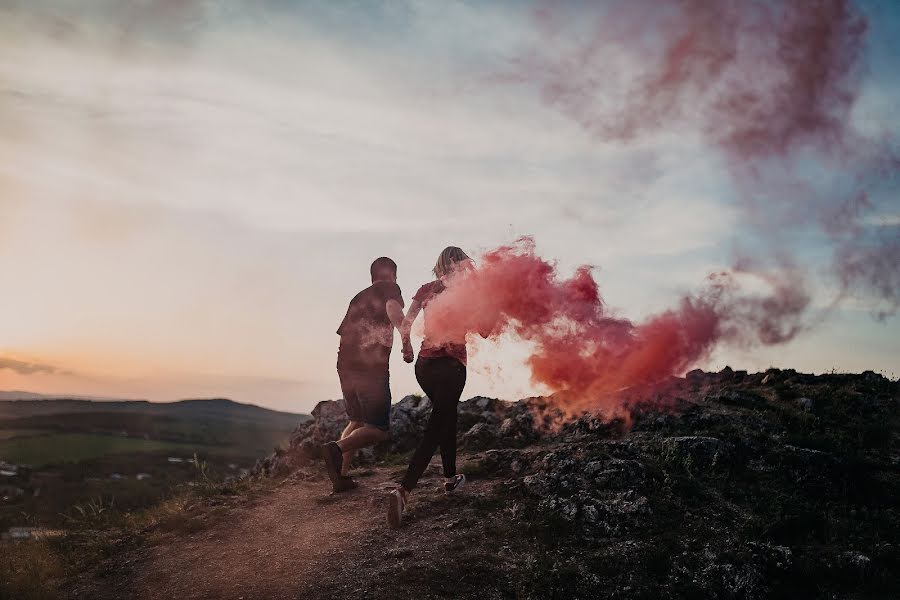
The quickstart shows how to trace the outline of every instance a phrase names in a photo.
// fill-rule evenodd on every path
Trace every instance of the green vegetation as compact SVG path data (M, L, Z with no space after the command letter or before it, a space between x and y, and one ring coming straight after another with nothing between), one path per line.
M0 542L0 600L44 600L58 597L58 581L66 573L56 553L45 540L37 540L26 543L12 542Z
M252 481L238 480L227 482L213 478L209 473L209 467L204 461L196 459L190 466L192 477L189 484L173 487L168 497L146 508L127 512L100 497L72 506L65 535L22 541L0 541L0 600L52 600L65 596L71 583L84 571L103 561L167 535L191 533L215 524L224 512L224 506L252 501L275 485L271 480Z
M223 400L194 400L171 403L123 402L42 399L18 401L0 401L0 461L20 466L17 473L0 478L0 533L9 527L25 525L69 529L80 507L101 506L114 508L109 513L133 513L170 497L173 489L197 477L189 462L168 462L170 455L186 460L197 454L205 466L204 477L220 480L237 478L261 456L286 443L292 430L306 417Z
M21 429L0 429L0 441L20 437L26 437L43 433L41 430Z
M70 434L51 434L0 440L0 458L10 463L26 464L38 467L65 462L76 462L116 454L163 451L176 451L180 454L191 453L199 448L195 445L153 440L138 439L106 435L74 433Z

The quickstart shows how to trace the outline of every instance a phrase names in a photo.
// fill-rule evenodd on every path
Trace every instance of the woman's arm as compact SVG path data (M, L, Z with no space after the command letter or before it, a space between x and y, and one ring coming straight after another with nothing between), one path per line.
M406 362L412 362L413 358L413 351L410 338L410 334L412 326L421 310L423 304L418 300L413 300L410 305L409 309L399 329L403 346L403 357Z

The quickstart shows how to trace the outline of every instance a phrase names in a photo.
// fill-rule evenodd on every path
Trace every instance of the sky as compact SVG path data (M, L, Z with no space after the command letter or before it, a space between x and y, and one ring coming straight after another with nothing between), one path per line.
M755 243L724 160L689 128L666 129L622 144L599 140L509 75L516 56L540 43L539 5L526 2L403 1L379 2L24 0L0 0L0 378L0 389L169 401L189 397L222 397L300 413L340 393L335 367L338 326L351 296L368 285L370 261L385 254L398 261L400 286L407 301L425 281L445 245L459 245L474 256L524 235L534 236L540 255L556 260L563 276L583 264L593 265L604 299L617 315L636 319L665 308ZM836 293L821 272L827 252L820 239L799 235L792 247L816 282L816 325L786 345L719 349L699 367L758 370L773 366L812 372L873 370L900 377L900 318L876 319L866 297L849 297L828 311ZM863 86L852 113L860 129L896 134L900 96L899 50L892 48L900 17L893 1L859 2L871 25L865 45ZM481 394L511 399L538 393L522 363L529 349L513 338L474 346L465 397ZM871 226L900 237L900 204L895 180L874 191ZM410 367L401 361L398 340L391 362L393 398L420 391Z

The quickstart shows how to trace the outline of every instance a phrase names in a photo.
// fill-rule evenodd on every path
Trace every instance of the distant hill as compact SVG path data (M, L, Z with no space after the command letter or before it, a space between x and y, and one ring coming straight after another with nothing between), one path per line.
M280 428L288 424L295 426L298 422L307 419L307 415L272 410L250 404L239 403L226 399L191 399L168 403L160 403L143 400L104 400L73 398L54 398L38 395L32 398L22 397L23 392L2 392L3 395L17 395L17 399L4 399L0 395L0 419L17 419L27 417L89 412L112 413L117 412L147 414L187 419L209 419L221 421L235 421L247 424L268 425Z
M65 395L48 395L30 392L18 391L0 391L0 401L11 400L28 400L51 399L65 398L78 399L83 399L102 400L103 398L83 396Z
M45 394L21 391L0 391L0 401L23 400L51 400L70 399L100 401L128 401L143 400L136 398L118 398L99 396L60 394Z
M247 461L286 443L295 427L311 417L307 415L277 411L224 399L193 399L167 403L158 403L141 400L98 400L41 397L34 399L0 400L0 460L38 466L97 459L111 455L136 454L166 450L189 455L195 452L222 457L242 457Z

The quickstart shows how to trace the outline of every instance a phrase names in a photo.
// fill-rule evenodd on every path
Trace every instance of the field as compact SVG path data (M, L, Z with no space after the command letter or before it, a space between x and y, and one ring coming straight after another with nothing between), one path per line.
M40 430L16 429L0 429L0 441L9 439L17 437L25 437L42 433Z
M0 532L22 524L61 528L79 507L88 504L114 508L118 511L138 510L161 500L176 487L204 477L220 479L238 476L258 458L287 443L291 432L307 416L278 412L222 400L193 400L167 404L140 402L99 402L63 399L55 400L0 401L0 462L18 466L17 474L0 477ZM183 458L183 462L170 463L169 457Z
M206 450L210 447L194 444L140 439L98 434L72 433L35 435L0 440L0 458L7 462L17 464L26 464L36 468L67 462L76 462L117 454L127 454L166 451L182 456L191 456L194 452ZM216 449L227 453L230 448L224 447ZM238 451L231 448L231 452Z

